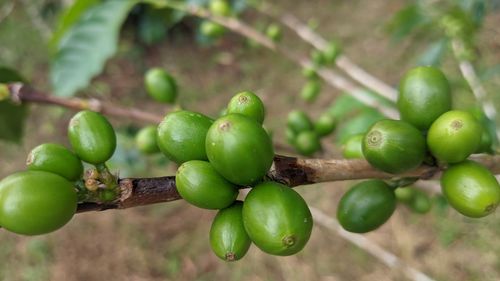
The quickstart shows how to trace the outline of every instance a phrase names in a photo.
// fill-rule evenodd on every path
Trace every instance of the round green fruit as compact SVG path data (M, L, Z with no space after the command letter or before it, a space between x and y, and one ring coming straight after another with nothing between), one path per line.
M500 202L500 186L498 182L491 172L483 166L473 161L467 160L461 163L453 165L444 172L441 178L441 185L443 194L452 207L465 216L476 218L483 217L494 212Z
M282 37L282 31L279 25L272 23L274 24L270 24L266 29L265 33L268 38L275 42L278 42Z
M212 0L211 2L210 0L209 8L210 12L214 14L214 15L225 16L227 16L226 17L231 15L231 8L229 4L226 0Z
M326 136L330 134L335 130L336 126L336 119L328 113L323 113L319 118L314 124L314 129L317 134L322 137Z
M43 171L23 171L11 175L3 179L0 183L0 225L4 228L15 233L27 235L38 235L48 233L56 230L67 224L76 212L77 204L77 196L72 183L59 175Z
M313 50L311 53L311 59L314 65L317 66L322 66L326 63L326 59L325 58L324 53L318 50Z
M219 211L213 220L210 231L210 244L213 251L218 257L226 261L236 261L242 258L246 253L251 245L251 241L244 227L242 214L243 202L237 201L232 205Z
M229 103L227 107L227 114L232 113L236 113L244 115L253 119L259 123L262 124L264 120L265 116L265 108L263 103L259 97L255 94L249 91L245 91L237 94L233 96Z
M366 133L362 143L362 148L364 157L370 164L376 168L386 172L395 174L404 172L418 167L423 162L426 151L426 145L425 140L420 131L408 123L397 120L381 120L372 125L368 132Z
M98 113L90 111L81 111L74 116L70 121L68 129L68 138L75 152L79 158L88 163L93 164L100 164L106 162L114 153L116 146L116 136L113 127L105 117Z
M75 181L81 178L83 171L83 166L81 160L71 151L62 145L50 143L45 143L34 148L29 154L27 159L27 163L28 170L37 171L35 170L49 172L57 174L65 178L70 181Z
M360 233L365 233L376 229L385 223L392 215L396 207L396 199L393 191L390 186L381 180L369 180L357 184L350 189L340 200L337 211L337 217L339 222L344 229L351 232Z
M211 38L217 38L221 36L225 33L226 29L221 25L211 21L205 20L201 23L200 28L200 32L205 36Z
M299 153L305 156L310 156L321 149L321 145L320 140L316 132L314 131L305 131L301 132L296 136L294 146Z
M305 101L309 103L314 102L317 98L321 90L321 85L319 81L315 80L309 80L304 86L301 91L300 93L300 97Z
M205 140L208 130L213 123L213 120L206 116L199 113L181 110L167 114L158 127L157 134L157 142L160 149L169 159L179 164L191 160L207 160L205 145Z
M310 238L313 222L310 211L305 201L297 192L290 188L281 184L274 182L264 182L251 189L245 200L243 207L243 220L245 228L249 236L256 246L266 253L283 256L292 255L302 250Z
M492 147L493 145L493 139L492 137L486 128L483 125L483 131L481 135L481 139L480 143L478 147L474 153L493 153Z
M415 193L412 199L409 203L409 208L410 206L411 210L417 213L424 214L430 211L432 207L432 202L429 196L425 193L421 191L415 191Z
M206 138L206 151L209 161L220 174L233 183L240 185L249 185L257 182L262 179L272 165L274 154L272 143L269 136L259 123L252 119L240 114L229 114L215 121L208 131Z
M287 124L289 128L290 128L297 134L303 131L307 131L315 129L314 128L314 126L312 122L305 112L298 110L294 110L290 112L289 113L287 119Z
M331 64L335 62L337 58L341 53L341 49L340 44L334 41L333 41L329 43L327 47L323 52L325 63Z
M399 187L394 190L394 193L397 200L403 203L410 203L413 199L415 195L416 192L415 192L414 188L406 187Z
M159 152L160 150L157 144L156 138L157 136L157 126L152 125L143 128L138 132L135 138L135 144L139 151L145 154L151 154Z
M147 92L151 97L157 101L165 103L171 103L175 102L177 95L177 85L175 79L168 73L164 70L160 68L152 68L146 72L145 77L145 85Z
M481 125L471 113L464 111L453 110L455 111L449 111L440 116L431 126L428 132L427 139L427 143L430 151L438 160L449 163L457 163L464 160L479 147L483 130Z
M232 204L236 199L238 192L237 187L226 180L217 172L209 162L197 160L192 160L182 164L178 169L176 175L176 186L179 193L184 200L198 207L208 209L220 209L225 208Z
M302 69L302 75L307 78L307 79L312 80L318 79L317 69L314 67L306 67Z
M452 104L450 87L448 81L443 73L439 69L428 66L415 68L409 71L401 81L399 95L397 103L401 115L401 119L413 125L421 130L427 130L436 119L442 114L450 110Z
M342 146L342 154L344 158L349 159L360 159L364 158L364 157L362 149L362 143L364 138L364 134L356 134L349 137Z

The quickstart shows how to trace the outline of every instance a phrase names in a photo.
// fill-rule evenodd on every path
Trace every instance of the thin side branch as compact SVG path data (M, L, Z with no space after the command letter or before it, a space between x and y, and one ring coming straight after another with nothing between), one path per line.
M31 102L43 104L56 105L77 111L82 110L89 110L101 113L105 115L123 118L132 119L146 123L152 123L157 124L161 122L163 118L161 116L143 111L130 108L126 108L118 106L115 104L106 104L96 99L63 98L41 92L21 83L12 83L7 85L11 96L11 99L16 102Z
M319 50L326 50L328 47L328 42L322 36L315 32L293 15L289 13L278 12L275 6L266 2L264 2L259 5L255 5L258 11L276 19L296 33L301 38ZM389 85L365 71L344 54L341 54L336 61L336 65L345 72L352 78L360 84L393 101L397 100L398 91Z
M426 166L424 165L414 170L407 173L396 175L389 174L378 170L372 167L364 160L344 160L332 159L328 160L320 159L299 159L299 158L276 155L272 166L266 177L270 180L279 182L291 187L316 183L349 180L378 178L381 179L391 179L409 177L424 179L428 179L441 172L439 167ZM78 212L99 211L110 209L122 209L144 205L177 200L182 198L176 190L175 177L161 177L159 178L127 178L118 180L121 192L120 198L115 202L111 204L85 203L80 204L78 208ZM490 169L494 173L500 173L500 156L478 156L472 158Z

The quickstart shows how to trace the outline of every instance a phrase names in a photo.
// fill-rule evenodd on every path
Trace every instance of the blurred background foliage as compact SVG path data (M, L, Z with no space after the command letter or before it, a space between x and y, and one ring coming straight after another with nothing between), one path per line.
M161 114L171 109L150 99L143 88L143 74L149 67L164 67L176 77L180 90L179 103L186 108L216 117L232 95L243 90L254 90L264 99L268 112L265 124L272 132L275 143L285 143L284 126L289 109L299 107L315 118L327 111L339 117L340 122L335 134L322 140L324 149L316 157L341 157L339 144L350 135L361 132L381 114L360 104L345 93L324 85L316 103L306 103L298 96L305 81L299 68L285 59L248 40L228 32L216 39L205 36L200 30L201 20L167 8L160 8L135 1L0 0L0 65L14 69L39 89L61 96L95 97L102 100ZM406 280L402 272L390 269L368 254L326 229L315 226L310 242L300 254L290 257L271 257L252 247L246 258L234 264L226 264L212 255L208 241L208 231L213 212L198 209L181 201L126 210L77 215L66 227L52 234L38 237L20 237L3 231L0 236L0 280L334 280ZM473 0L403 1L335 0L289 1L274 1L280 10L294 14L327 38L341 41L343 52L371 73L395 87L403 74L414 65L437 65L445 71L453 87L454 108L469 108L475 105L474 96L457 68L457 58L472 61L484 86L495 106L500 103L500 1ZM401 205L392 219L378 230L365 236L392 252L411 265L439 280L500 280L499 212L481 220L466 219L447 207L440 197L432 197L435 203L431 211L423 216ZM25 156L35 146L44 142L56 142L68 145L66 138L67 122L73 113L62 108L31 105L25 128L15 121L23 119L23 112L0 107L0 128L17 128L14 134L24 131L25 136L20 143L0 142L0 178L24 168ZM144 124L110 118L118 133L118 147L110 165L122 177L143 177L173 174L176 170L162 155L144 156L135 148L133 137ZM338 199L351 183L338 182L298 188L309 204L334 216ZM263 31L273 20L260 14L243 0L233 0L231 5L242 20ZM295 52L309 55L311 48L283 27L282 44ZM466 45L461 53L453 55L449 41L458 38ZM207 5L207 0L187 0L192 4ZM11 141L20 138L13 135Z

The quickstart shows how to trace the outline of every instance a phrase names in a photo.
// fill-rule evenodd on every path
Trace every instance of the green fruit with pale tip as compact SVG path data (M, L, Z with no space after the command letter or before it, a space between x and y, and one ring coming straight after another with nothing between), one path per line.
M364 138L364 134L357 134L350 136L344 143L341 148L343 157L347 159L363 159L364 157L362 149L362 143Z
M145 154L153 154L159 152L160 152L160 150L157 144L156 138L157 134L157 126L153 125L142 128L136 135L135 140L135 142L136 146L140 152L144 153Z
M465 111L453 110L445 113L435 120L428 131L427 138L427 143L430 151L434 157L441 161L449 163L457 163L463 161L471 154L476 151L480 144L483 131L481 124L477 120L471 113Z
M50 143L45 143L36 147L29 153L26 164L27 164L28 170L37 171L35 170L49 172L57 174L65 178L70 181L75 181L81 178L83 171L83 166L81 160L71 151L62 145Z
M290 128L297 134L303 131L309 131L314 129L314 126L311 120L307 115L306 113L300 110L294 110L290 112L289 113L287 119L287 126Z
M441 179L441 186L443 194L452 207L462 214L469 217L478 218L486 216L494 212L500 202L500 186L497 180L489 170L480 164L469 160L453 165L443 172Z
M326 136L330 134L335 130L336 126L337 123L335 118L328 113L323 113L314 124L314 129L317 134L322 137Z
M167 114L163 120L158 126L157 133L157 142L161 152L171 160L179 164L191 160L207 160L207 156L205 148L205 140L208 130L213 123L213 120L202 114L189 111L181 110Z
M263 123L265 116L265 108L263 103L261 99L254 93L249 91L245 91L237 94L232 97L227 107L227 113L225 114L236 113L241 114L251 118L261 124Z
M365 135L362 144L363 155L368 162L376 168L386 172L395 174L400 173L417 168L424 160L426 153L426 145L425 140L420 131L408 123L403 121L395 120L382 120L374 123Z
M175 79L168 73L164 69L158 68L152 68L146 72L144 80L147 92L151 97L157 101L165 103L172 103L176 101L177 95L177 85Z
M294 146L299 153L305 156L310 156L321 149L321 146L320 139L316 132L312 131L303 131L298 134L295 139Z
M314 102L317 98L321 90L321 85L319 81L315 80L309 80L304 86L301 91L300 93L300 97L305 101L309 103Z
M365 233L376 229L385 223L392 215L396 207L396 199L393 190L388 184L381 180L374 179L359 183L352 187L340 200L337 210L337 218L342 227L348 231L358 233Z
M266 174L272 165L274 154L272 143L270 137L260 124L253 119L240 114L229 114L215 121L208 131L206 138L206 151L209 161L219 173L231 182L240 185L249 185L260 181Z
M212 223L209 236L210 238L210 244L213 251L217 256L223 260L230 262L239 260L246 254L251 244L251 241L244 227L242 214L243 202L237 201L230 206L219 211L215 217Z
M184 163L178 168L176 175L176 186L179 193L184 200L198 207L208 209L220 209L225 208L232 204L235 201L238 194L238 190L236 186L228 181L217 172L209 162L197 160L192 160Z
M68 132L68 137L73 149L80 159L88 163L96 165L106 162L114 153L116 146L116 136L113 127L105 117L98 113L91 111L82 111L73 116L69 123Z
M442 114L450 110L452 104L450 87L448 81L443 73L439 69L428 66L424 66L415 68L409 71L401 81L399 94L397 103L401 116L401 120L408 122L421 130L425 130L429 128L434 121Z
M73 184L63 177L53 173L42 171L23 171L11 175L3 179L0 183L0 225L4 228L15 233L27 235L38 235L52 232L60 228L70 221L77 209L77 195Z
M266 182L258 185L251 189L245 200L243 207L243 222L246 230L249 236L256 246L266 253L283 256L292 255L302 250L308 241L312 232L313 222L309 208L303 198L294 190L284 185L274 182Z

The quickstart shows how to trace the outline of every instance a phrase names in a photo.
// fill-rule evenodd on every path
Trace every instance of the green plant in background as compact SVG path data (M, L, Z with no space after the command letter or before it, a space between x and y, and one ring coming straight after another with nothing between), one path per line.
M223 114L215 120L200 113L180 108L171 111L162 119L132 110L108 110L83 103L74 106L71 97L87 87L92 79L103 71L106 61L116 53L120 29L130 15L138 18L138 34L142 43L153 44L159 41L178 23L192 15L202 18L197 24L201 35L211 40L221 38L230 30L238 32L279 53L284 34L279 24L272 22L262 34L239 21L238 16L247 6L245 1L214 0L210 1L129 0L89 1L78 0L63 13L50 44L53 54L50 74L52 88L57 99L48 99L24 88L25 81L13 70L0 67L0 120L15 120L0 124L0 138L10 141L20 141L27 109L22 102L45 102L82 110L69 121L68 136L73 152L58 144L43 144L33 149L28 158L28 171L16 173L0 181L0 226L15 233L33 235L49 233L65 225L77 211L129 207L130 189L155 189L151 196L137 199L136 205L183 199L197 207L218 210L210 231L210 244L216 256L227 261L236 261L243 257L252 243L265 252L274 255L293 255L303 250L310 237L314 221L306 201L290 187L329 180L328 160L309 161L277 155L271 138L263 127L266 111L264 103L256 93L248 91L238 93L230 100ZM491 171L478 162L466 159L475 151L494 153L498 142L494 119L491 112L482 108L472 113L454 108L449 80L438 65L450 49L461 65L477 59L474 39L486 12L485 1L442 1L435 11L427 1L417 1L397 13L386 27L394 39L400 40L416 31L428 30L437 24L440 28L427 36L437 39L419 59L421 66L409 70L401 80L396 96L389 97L375 90L351 86L315 119L302 109L294 109L289 112L285 129L288 143L301 155L316 156L326 152L322 143L334 134L336 143L342 145L344 158L360 160L338 160L355 168L346 170L347 179L368 179L355 185L341 198L336 216L344 230L360 233L375 230L389 220L399 200L417 213L427 213L433 204L426 193L405 186L419 178L427 178L429 171L419 172L423 168L433 169L431 175L442 171L441 184L444 198L461 214L475 218L492 214L500 203L500 186ZM107 164L115 151L117 140L114 128L104 116L94 111L146 120L153 124L138 131L135 141L138 149L146 154L160 152L171 161L179 165L176 176L157 179L121 179L109 169ZM317 102L323 83L335 84L339 77L328 69L345 65L346 58L337 39L312 48L309 58L299 60L306 82L299 96L308 103ZM157 102L174 104L178 95L177 83L173 76L159 67L152 67L144 76L145 91ZM244 202L235 200L242 188L251 188ZM365 164L366 174L358 175L355 166ZM400 115L401 120L393 120L384 107ZM82 160L90 165L83 174ZM281 51L287 58L294 56Z

